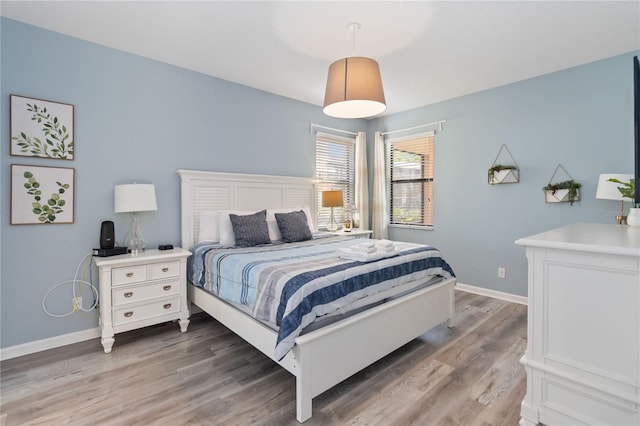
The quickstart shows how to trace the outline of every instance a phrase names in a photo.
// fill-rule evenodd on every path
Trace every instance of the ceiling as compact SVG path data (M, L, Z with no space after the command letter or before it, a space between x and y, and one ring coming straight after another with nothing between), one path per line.
M367 56L379 61L388 107L386 114L407 110L640 49L640 1L530 1L389 1L385 2L291 1L2 1L0 7L2 16L287 97L322 106L328 67L335 60L348 56ZM353 21L362 25L354 37L347 27Z

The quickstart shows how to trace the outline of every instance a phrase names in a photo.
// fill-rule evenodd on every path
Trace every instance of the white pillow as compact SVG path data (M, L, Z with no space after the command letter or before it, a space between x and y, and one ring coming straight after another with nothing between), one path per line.
M220 244L225 245L236 245L235 237L229 214L234 214L242 216L253 214L261 210L253 211L225 210L219 210L218 213L219 240Z
M309 207L297 207L295 208L269 209L267 211L267 223L269 231L269 234L271 241L278 241L282 240L282 235L280 231L275 217L275 213L286 213L294 211L298 211L302 210L305 214L307 218L307 222L311 231L316 233L316 228L312 219Z
M213 211L208 210L204 211L199 211L199 227L198 242L220 242L220 237L218 221L218 211Z

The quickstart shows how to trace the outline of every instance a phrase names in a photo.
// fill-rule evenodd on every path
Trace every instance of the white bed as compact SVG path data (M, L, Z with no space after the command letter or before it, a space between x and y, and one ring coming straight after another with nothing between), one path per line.
M312 399L374 362L445 321L451 326L454 310L454 277L359 313L340 321L296 337L294 348L279 362L273 354L278 332L200 288L189 284L189 299L191 303L206 312L280 365L296 377L296 418L300 423L312 417ZM310 205L312 217L316 217L315 212L316 199L315 180L308 178L209 172L203 171L177 170L181 180L181 222L182 246L187 249L197 242L199 212L203 210L258 210L266 208L293 208ZM381 335L379 330L390 329L395 332Z

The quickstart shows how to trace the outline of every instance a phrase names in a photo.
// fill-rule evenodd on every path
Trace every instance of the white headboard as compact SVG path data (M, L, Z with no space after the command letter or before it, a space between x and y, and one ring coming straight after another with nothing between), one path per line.
M182 247L188 250L197 240L199 229L199 211L204 210L259 210L267 208L292 208L309 206L313 218L317 217L317 202L315 185L319 180L311 178L214 172L187 170L177 170L181 180L181 241Z

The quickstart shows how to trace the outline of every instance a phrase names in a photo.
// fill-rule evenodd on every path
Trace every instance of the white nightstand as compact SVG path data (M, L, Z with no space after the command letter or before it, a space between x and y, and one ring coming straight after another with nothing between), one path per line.
M359 229L354 229L349 232L345 232L342 230L337 231L333 232L329 232L330 234L342 236L351 236L357 238L370 238L370 235L371 237L373 231L369 230Z
M100 323L102 334L101 342L105 353L110 353L114 342L114 334L168 321L178 320L182 332L186 332L189 322L189 312L187 302L186 277L186 261L191 252L180 248L165 251L149 250L139 254L129 254L107 257L93 257L99 270L100 314Z

